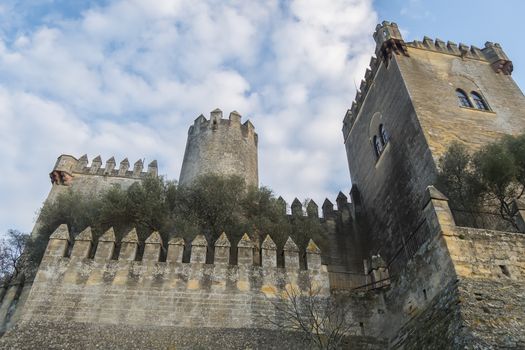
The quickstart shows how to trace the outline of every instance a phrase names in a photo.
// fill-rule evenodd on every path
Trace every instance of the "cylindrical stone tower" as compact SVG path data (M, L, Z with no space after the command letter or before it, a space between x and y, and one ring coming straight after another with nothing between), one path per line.
M235 111L231 112L228 120L222 118L222 110L216 109L210 113L210 121L201 115L195 120L193 125L189 127L187 142L179 181L179 185L189 185L198 177L205 174L236 175L242 177L248 186L258 186L258 164L257 149L258 137L254 130L253 124L248 121L241 125L241 115Z

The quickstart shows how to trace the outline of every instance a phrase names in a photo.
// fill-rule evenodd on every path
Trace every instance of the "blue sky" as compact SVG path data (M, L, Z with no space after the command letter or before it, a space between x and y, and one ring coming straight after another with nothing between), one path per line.
M234 110L253 122L259 135L259 163L261 184L272 188L290 203L296 196L301 199L312 198L319 204L327 197L334 200L339 190L349 193L350 181L340 129L345 111L351 104L374 49L372 34L378 21L390 20L398 23L407 41L428 36L483 47L485 41L499 42L514 62L514 77L521 86L525 83L520 62L525 62L524 47L518 43L516 30L525 6L519 1L507 0L497 7L490 1L312 0L281 1L107 0L96 1L64 0L3 0L0 4L0 156L4 164L0 186L0 233L12 227L29 232L38 210L50 189L48 175L58 155L66 153L79 157L86 152L91 160L99 154L104 161L114 155L118 163L126 156L133 162L139 158L158 159L160 173L171 179L178 179L188 125L200 114L207 115L218 106L226 116Z
M497 3L487 0L465 0L459 1L445 0L374 0L374 6L381 20L387 19L398 23L406 32L405 41L420 40L426 35L431 38L439 38L445 41L449 40L457 43L461 42L483 48L486 41L499 42L508 56L514 64L513 78L523 90L525 84L525 62L525 46L520 43L522 35L520 25L525 8L525 2L521 0L504 0Z

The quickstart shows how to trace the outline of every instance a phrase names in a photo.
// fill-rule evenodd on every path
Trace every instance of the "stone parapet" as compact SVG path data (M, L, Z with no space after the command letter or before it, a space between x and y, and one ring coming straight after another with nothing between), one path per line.
M336 199L337 209L334 209L334 204L327 197L321 206L322 219L326 220L341 219L350 220L349 214L353 209L353 203L348 203L348 197L341 192L340 191ZM319 208L316 202L309 199L305 206L298 198L294 198L294 199L289 207L290 209L291 216L307 216L311 218L320 218ZM277 198L283 214L286 216L288 204L282 197Z
M191 244L192 256L189 263L182 263L182 248L185 243L182 239L171 239L168 245L167 261L159 261L161 242L156 231L146 240L143 259L137 256L136 245L143 243L136 240L136 234L133 229L122 239L119 257L113 258L114 235L111 229L100 238L95 252L86 252L91 235L84 233L79 241L73 243L74 256L67 258L67 250L62 248L68 241L64 239L67 227L63 224L49 243L51 251L47 252L36 275L31 293L25 305L22 320L66 320L102 324L133 325L147 323L152 326L250 328L271 328L268 318L276 317L275 300L279 301L285 289L291 285L306 293L315 285L321 297L329 297L329 280L326 266L320 264L319 250L312 240L308 248L309 269L275 267L277 257L275 245L263 244L262 266L254 266L253 261L253 244L246 234L237 246L240 256L237 265L231 265L224 255L229 254L229 250L217 250L217 264L205 264L204 259L208 246L204 236L197 236ZM225 234L216 242L216 248L221 247L229 248L230 243ZM290 239L289 247L295 245ZM81 258L85 256L94 256L95 258ZM81 249L74 248L80 243Z
M106 161L105 167L102 167L102 160L100 156L95 157L92 161L90 166L88 166L89 161L87 155L84 155L78 159L70 155L63 155L59 156L53 169L49 175L51 180L52 184L65 185L69 185L76 175L92 175L116 177L136 179L141 179L147 176L158 176L158 168L156 159L149 163L147 172L143 172L143 161L139 160L135 162L132 170L130 170L130 164L127 158L121 161L117 169L115 159L112 157Z
M457 56L463 59L468 59L487 62L491 65L495 73L500 73L506 75L511 75L513 70L513 65L511 60L507 56L499 43L486 42L482 49L472 45L471 46L460 43L459 45L451 41L446 42L438 38L434 39L425 36L422 41L414 40L415 41L405 43L399 30L397 24L393 22L384 21L377 25L374 37L376 44L376 57L372 57L364 78L361 82L351 107L346 113L343 122L343 137L346 140L364 102L369 90L373 86L375 77L382 62L386 67L393 56L404 56L409 57L410 50L418 49L437 52L449 55Z

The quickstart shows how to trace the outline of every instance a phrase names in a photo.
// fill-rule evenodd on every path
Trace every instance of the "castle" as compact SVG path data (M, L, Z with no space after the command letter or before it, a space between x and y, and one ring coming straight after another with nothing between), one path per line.
M133 229L123 237L118 258L114 260L115 235L111 228L95 243L89 227L74 237L63 224L51 235L44 258L34 278L19 281L3 288L0 318L6 332L0 340L2 348L70 348L75 349L120 348L126 349L217 348L303 349L306 345L298 333L275 328L269 320L279 318L272 301L293 285L303 292L313 285L319 287L320 296L343 295L350 310L347 320L355 325L345 345L353 349L525 349L525 234L461 226L461 219L450 209L447 198L435 186L438 160L452 141L460 141L473 150L506 134L517 134L525 130L525 98L511 76L513 65L498 44L487 42L484 49L426 38L422 41L404 42L396 23L384 22L375 29L376 51L355 98L343 121L343 136L352 182L351 201L341 192L336 199L337 210L328 198L322 205L322 221L329 244L321 249L311 240L304 252L290 238L279 252L270 235L258 246L246 234L237 245L237 265L229 264L230 241L225 233L213 245L213 264L206 264L205 255L211 244L198 234L190 243L175 237L164 243L156 231L142 243ZM190 128L179 183L185 186L204 173L234 174L242 176L248 184L258 185L257 135L250 121L241 124L241 116L235 111L225 120L220 110L213 110L209 119L199 116ZM150 162L146 173L139 159L131 170L127 158L117 167L112 157L103 168L100 156L92 160L61 155L51 173L52 188L48 200L69 188L94 193L117 183L125 187L157 172L157 161ZM298 199L291 204L293 214L302 215L303 206ZM317 204L310 202L306 215L318 216ZM517 203L520 221L525 224L525 205ZM181 259L185 244L191 251L189 263ZM137 246L144 243L144 255L137 262ZM276 256L283 253L285 266L278 266ZM160 249L167 249L166 261L160 261Z

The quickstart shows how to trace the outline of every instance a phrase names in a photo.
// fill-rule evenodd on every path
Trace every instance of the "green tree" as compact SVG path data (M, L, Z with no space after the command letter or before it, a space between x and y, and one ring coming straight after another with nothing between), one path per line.
M0 283L8 283L15 278L29 266L30 260L23 253L29 241L29 235L16 230L8 230L6 237L0 240Z
M514 201L519 199L523 193L523 187L519 182L517 178L518 170L516 166L515 157L510 151L505 141L501 142L490 144L474 154L473 161L474 174L479 181L482 187L484 198L484 203L497 202L500 216L518 230L518 228L514 218L516 211L513 205Z
M488 144L473 154L469 153L466 147L458 143L452 144L439 162L439 172L437 182L439 188L449 197L452 208L465 211L470 213L475 223L479 224L480 212L495 212L515 229L520 230L515 219L517 210L514 202L520 200L524 193L525 187L525 134L515 136L506 136L495 142Z
M439 161L439 166L440 170L437 179L437 185L449 198L452 208L466 213L469 215L471 221L476 225L480 221L477 214L482 208L481 198L483 193L483 187L474 173L472 167L472 157L465 146L457 142L453 142L449 147L447 151Z
M178 195L173 206L175 226L180 223L196 233L201 233L205 235L209 243L214 242L222 232L226 232L230 233L236 231L245 219L242 208L243 197L246 195L246 186L242 178L236 176L226 177L215 175L207 175L199 178L190 186L186 186L178 188Z
M86 227L91 226L95 240L109 228L114 227L118 242L132 227L136 228L140 240L144 241L153 231L158 231L166 244L172 235L183 237L188 243L198 234L205 234L212 251L215 240L225 231L234 246L245 231L257 242L261 242L266 234L270 234L279 247L283 246L288 236L292 236L299 246L304 248L309 238L319 236L322 232L318 218L300 217L289 218L283 213L281 205L269 188L247 187L241 177L233 176L207 175L199 178L191 186L178 186L173 182L157 177L148 177L124 190L117 185L96 196L85 195L71 190L59 195L55 201L44 205L40 217L41 225L34 241L31 256L34 261L40 261L49 236L57 226L65 222L69 227L72 235L76 235Z

